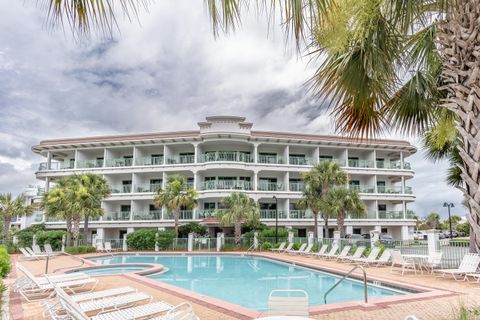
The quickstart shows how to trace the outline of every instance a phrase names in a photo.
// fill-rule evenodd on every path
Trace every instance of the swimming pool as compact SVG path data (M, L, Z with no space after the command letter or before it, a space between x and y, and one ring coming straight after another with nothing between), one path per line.
M98 267L90 267L79 269L74 270L66 273L83 273L91 275L109 275L127 273L140 271L145 270L151 268L151 266L145 265L135 265L131 266L120 266Z
M157 263L169 268L168 272L146 276L152 279L193 291L200 294L216 298L259 311L265 311L268 306L268 298L270 291L277 289L285 289L289 290L298 289L305 290L309 296L310 306L324 304L323 296L326 291L337 282L340 276L333 274L288 264L267 258L235 255L124 255L122 256L91 258L94 262L101 264L140 263ZM328 303L363 300L363 284L358 280L345 279L328 297ZM402 295L408 293L399 289L369 284L368 289L369 298L376 298Z

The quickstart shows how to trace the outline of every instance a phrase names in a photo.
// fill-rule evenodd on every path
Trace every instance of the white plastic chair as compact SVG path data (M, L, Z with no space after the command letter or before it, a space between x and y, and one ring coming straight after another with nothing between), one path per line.
M416 275L416 267L415 262L413 259L409 259L403 256L399 250L392 250L391 255L392 259L392 263L390 271L391 273L395 266L401 266L402 270L402 276L403 276L406 269L411 268L414 270L414 271Z
M267 312L269 316L309 316L309 309L308 311L309 304L309 298L307 292L303 290L274 290L270 292L268 303L268 310Z

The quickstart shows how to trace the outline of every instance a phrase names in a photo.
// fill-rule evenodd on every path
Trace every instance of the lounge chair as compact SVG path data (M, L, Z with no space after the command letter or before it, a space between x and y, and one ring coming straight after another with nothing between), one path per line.
M278 252L282 252L284 253L291 250L293 246L294 243L289 243L286 248L285 248L282 250L278 250Z
M271 248L270 251L274 252L278 252L282 251L285 247L286 246L286 242L282 242L282 244L281 242L278 248Z
M336 257L337 251L338 253L339 246L336 244L334 244L328 253L321 255L317 255L317 257L320 257L327 258L327 259Z
M112 252L111 243L112 242L105 242L104 244L104 248L105 252L110 253Z
M338 257L337 260L340 261L349 261L353 259L360 258L365 250L366 248L363 246L359 246L361 247L357 247L357 248L353 254L354 255L349 255L342 257Z
M268 303L268 310L267 312L268 316L300 316L307 317L309 314L309 298L307 293L303 290L274 290L270 292Z
M388 264L391 258L391 250L387 249L385 249L379 259L373 262L372 261L372 265L375 265L376 267L385 266Z
M47 243L48 244L44 244L45 253L51 256L55 256L60 255L63 253L59 251L54 251L51 246L51 245Z
M306 243L303 243L299 248L298 250L291 249L289 250L284 251L289 254L295 254L295 253L303 251L307 245Z
M313 247L313 244L310 244L302 251L295 252L295 254L304 255L306 255L310 253Z
M351 260L352 263L358 263L367 265L370 263L374 263L380 253L381 249L378 247L373 247L370 252L368 256L365 258L356 258Z
M391 254L392 262L392 263L390 271L391 273L392 271L395 266L401 266L402 270L402 276L403 276L406 269L411 268L415 273L416 275L416 267L414 259L403 256L399 250L392 250Z
M39 245L32 245L32 249L35 255L47 255L46 252L42 252L42 251Z
M22 255L21 259L26 260L37 260L41 259L37 256L28 252L25 248L19 248L19 249L22 254Z
M104 245L103 247L103 242L100 241L96 243L96 252L105 252Z
M328 245L322 245L322 247L320 248L318 252L310 252L306 255L309 256L313 256L326 254L325 253L328 248Z
M59 287L55 285L55 291L65 312L75 320L128 320L150 318L158 314L171 310L173 306L163 301L150 303L134 307L103 313L90 317L82 310L81 306L77 303ZM57 319L61 318L59 317L56 312L50 312L52 318Z
M468 274L475 274L477 270L480 263L480 255L473 253L469 253L464 255L459 267L456 269L444 269L434 270L434 273L438 273L442 276L451 275L454 279L458 281L467 279L466 276ZM457 276L463 276L460 280Z
M32 256L37 257L39 259L44 259L48 256L46 254L42 253L35 253L31 248L27 247L23 248Z
M76 294L71 296L72 300L78 303L81 302L91 300L103 299L104 298L111 297L137 292L137 289L134 288L129 286L124 286L126 287L121 287L110 289L98 291Z
M199 319L195 314L193 311L192 305L188 302L184 302L177 305L170 310L164 315L166 316L157 317L150 320L199 320Z
M476 283L480 283L480 273L470 273L465 275L465 280L468 281L469 277L471 277L475 279L477 279Z
M29 302L36 299L42 299L50 297L52 295L54 287L52 282L54 282L56 286L66 289L73 293L77 290L85 290L90 287L90 291L94 289L98 283L97 279L89 277L75 278L66 278L58 279L58 282L54 281L52 281L45 283L42 278L38 278L31 274L27 269L17 262L16 266L26 277L28 281L17 287L17 291ZM79 275L75 275L73 276L79 277Z
M352 246L346 245L338 255L334 257L338 260L343 258L341 257L346 257L350 251L351 247Z

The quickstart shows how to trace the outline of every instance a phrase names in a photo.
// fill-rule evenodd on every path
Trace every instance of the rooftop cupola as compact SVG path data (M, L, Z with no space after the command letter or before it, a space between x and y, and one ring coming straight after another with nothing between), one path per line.
M209 133L235 133L250 134L251 129L253 124L249 122L245 122L246 117L232 116L209 116L211 117L206 117L206 121L202 122L198 122L200 129L200 134Z

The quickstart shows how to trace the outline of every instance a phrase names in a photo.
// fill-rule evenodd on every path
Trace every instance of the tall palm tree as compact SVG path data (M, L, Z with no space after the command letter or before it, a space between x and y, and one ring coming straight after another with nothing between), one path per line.
M303 174L303 178L305 187L302 197L299 202L299 205L303 207L311 210L314 217L314 237L318 239L318 216L320 212L320 205L319 201L327 194L332 187L346 185L348 181L348 175L343 171L338 163L331 161L325 161L315 166L309 171ZM324 223L324 236L327 236L328 232L328 224L329 212L325 211L322 211Z
M225 209L218 210L217 215L224 225L234 225L235 244L240 247L241 241L241 227L242 223L247 223L250 225L258 225L260 217L258 205L244 193L240 192L232 192L228 197L223 198L221 202L224 208Z
M178 238L178 233L180 210L183 208L190 210L194 208L197 204L197 193L187 182L185 177L178 175L173 175L168 178L168 182L166 188L157 190L157 194L155 195L154 202L155 206L159 208L165 206L168 210L174 214L175 228L176 235Z
M335 216L337 220L337 225L341 238L345 238L344 222L347 215L353 218L363 217L366 213L366 207L364 203L361 199L357 191L351 190L343 187L331 189L320 201L320 207L323 211L328 212Z
M11 193L4 194L0 194L0 215L3 221L3 243L6 244L9 237L10 225L12 217L25 215L30 216L33 212L34 206L27 203L27 199L25 195L20 195L15 198L13 198Z

